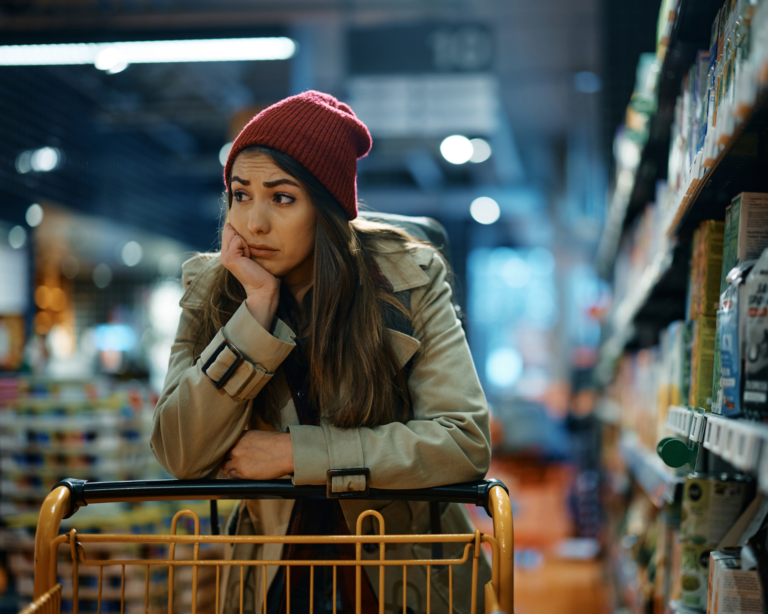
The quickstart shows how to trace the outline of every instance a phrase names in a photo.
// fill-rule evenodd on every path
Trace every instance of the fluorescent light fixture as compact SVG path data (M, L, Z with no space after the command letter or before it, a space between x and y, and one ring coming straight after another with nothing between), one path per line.
M118 72L130 64L153 63L278 60L290 59L295 53L298 47L292 39L285 37L265 37L261 38L246 38L96 43L51 44L43 45L0 45L0 66L65 65L95 64L97 68L110 72Z

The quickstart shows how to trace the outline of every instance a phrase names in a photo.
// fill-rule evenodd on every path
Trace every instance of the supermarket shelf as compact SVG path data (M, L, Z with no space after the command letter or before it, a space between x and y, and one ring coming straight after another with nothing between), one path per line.
M768 424L699 412L687 407L672 407L669 412L666 425L669 430L694 442L699 443L713 454L725 460L738 470L759 478L761 491L768 493Z
M698 50L708 48L712 24L723 3L719 0L681 0L678 5L667 51L662 66L658 87L659 108L673 110L676 99L680 92L680 86L682 79L692 63Z
M677 9L668 47L660 71L657 93L657 111L649 120L648 140L643 148L636 172L633 186L628 199L617 199L612 201L598 253L596 266L601 275L609 275L621 236L634 219L655 196L655 184L658 179L666 177L670 142L670 131L674 116L675 101L680 92L680 86L682 79L694 60L698 50L708 48L711 26L722 4L722 0L680 0Z
M688 187L685 194L678 197L679 202L667 231L668 236L689 237L701 221L709 219L724 220L726 206L734 196L741 192L753 192L768 191L768 175L764 171L767 161L765 143L768 136L768 95L764 91L753 105L739 111L744 120L733 126L729 135L725 136L713 161L701 160L700 168L693 168L689 174Z
M685 317L685 290L687 286L687 267L688 253L684 248L677 246L669 252L661 254L648 266L631 292L616 308L611 325L612 333L601 346L599 376L606 385L612 376L614 363L627 347L647 347L657 343L659 333L665 326L674 321Z
M622 439L620 445L621 452L629 472L655 505L660 508L667 503L673 503L679 488L683 482L683 478L673 474L671 469L665 465L657 455L643 448L635 436L625 435Z
M96 455L101 458L118 456L122 456L128 453L146 453L146 442L135 442L127 441L124 437L111 436L103 436L90 441L83 441L65 444L52 444L44 445L31 443L20 437L7 437L0 435L0 456L16 453L33 454L47 454L69 456Z

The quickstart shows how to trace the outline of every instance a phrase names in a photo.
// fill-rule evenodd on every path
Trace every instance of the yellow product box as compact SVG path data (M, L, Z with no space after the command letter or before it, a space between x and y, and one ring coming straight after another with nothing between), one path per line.
M691 379L688 404L695 408L701 408L711 412L712 400L716 330L716 317L701 316L696 319L694 327L691 360Z
M724 222L709 220L701 223L702 234L701 243L702 254L699 260L700 271L699 280L701 286L699 292L699 315L715 317L719 306L721 276L723 260L724 232Z

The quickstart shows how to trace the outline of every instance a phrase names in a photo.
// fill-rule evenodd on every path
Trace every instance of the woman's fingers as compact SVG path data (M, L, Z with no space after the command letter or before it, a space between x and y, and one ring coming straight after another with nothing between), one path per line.
M239 257L247 257L250 255L246 251L248 247L244 239L239 235L231 224L227 223L224 228L222 236L222 257L226 263L231 263Z
M222 255L228 252L233 237L237 235L237 234L233 227L230 223L226 223L223 230L222 237Z

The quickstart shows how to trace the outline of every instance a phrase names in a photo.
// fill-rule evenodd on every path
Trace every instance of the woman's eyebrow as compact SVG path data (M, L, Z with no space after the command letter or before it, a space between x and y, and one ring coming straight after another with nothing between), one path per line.
M250 185L250 181L249 180L245 180L237 176L233 176L231 180L231 182L235 182L236 181L245 186L249 186Z
M286 178L282 178L274 181L267 182L263 182L263 186L266 188L271 188L280 185L288 184L300 188L301 186L297 183L291 180Z

